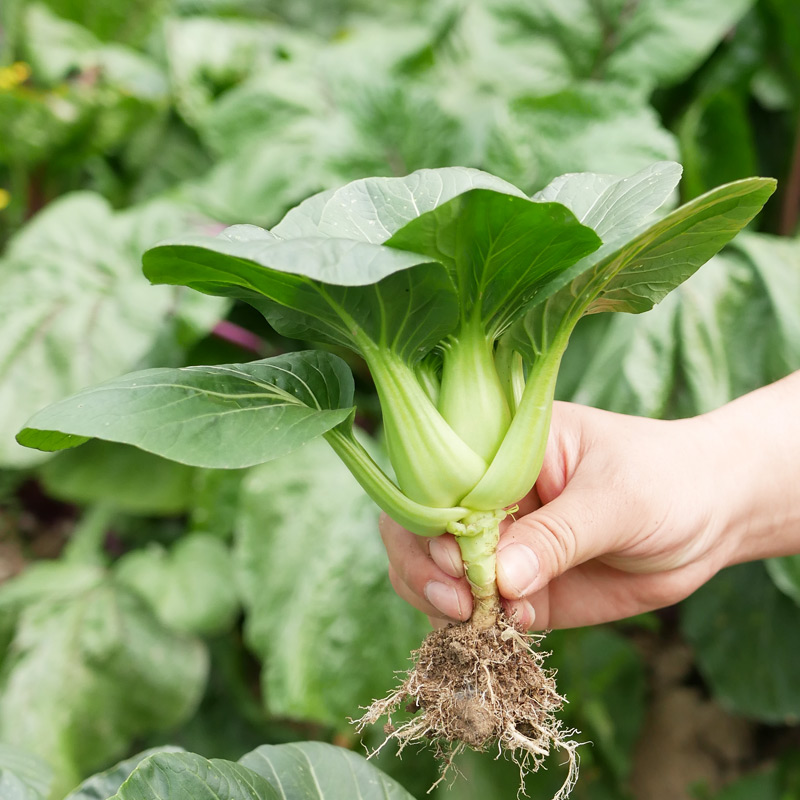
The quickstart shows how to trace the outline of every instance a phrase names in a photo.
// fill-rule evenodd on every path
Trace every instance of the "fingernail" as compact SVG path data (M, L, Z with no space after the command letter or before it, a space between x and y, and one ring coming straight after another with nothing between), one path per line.
M445 572L452 577L459 578L464 576L464 570L463 563L460 558L456 559L454 552L455 546L451 547L446 544L441 538L435 538L430 542L429 551L434 562Z
M429 603L445 616L454 619L462 619L462 614L460 600L457 591L452 587L438 581L429 581L424 588L424 594Z
M533 551L525 545L517 543L508 545L497 553L497 567L498 575L507 588L511 590L517 597L521 597L531 592L539 571L539 560Z

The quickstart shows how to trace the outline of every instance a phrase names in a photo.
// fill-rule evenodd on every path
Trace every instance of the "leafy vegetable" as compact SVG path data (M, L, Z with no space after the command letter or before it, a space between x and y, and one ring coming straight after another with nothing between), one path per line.
M194 236L162 244L145 253L144 271L154 282L183 284L204 292L241 298L256 306L282 335L318 339L353 349L367 361L378 391L396 484L379 468L352 434L352 403L346 368L326 353L302 353L246 365L139 373L86 391L37 414L19 436L20 443L51 450L74 446L93 436L122 441L192 465L236 467L259 463L323 434L377 503L417 533L435 535L447 528L458 535L479 606L495 607L494 552L498 521L534 484L543 458L558 367L572 330L583 315L606 311L645 312L693 273L752 219L775 188L772 179L751 178L719 187L660 218L653 215L671 194L681 174L678 165L662 161L626 178L582 174L562 176L529 200L513 186L481 171L458 168L422 170L403 178L362 180L313 196L288 213L271 231L247 225L234 226L215 238ZM263 419L258 438L252 420Z

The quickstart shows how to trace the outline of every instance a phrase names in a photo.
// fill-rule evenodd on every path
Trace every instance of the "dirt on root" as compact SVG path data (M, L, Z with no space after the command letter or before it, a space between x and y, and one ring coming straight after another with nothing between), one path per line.
M359 730L386 717L387 740L396 739L399 751L411 743L430 742L441 761L443 778L456 754L467 747L482 751L492 749L507 753L520 767L522 780L527 772L535 771L554 748L566 752L570 768L566 782L556 797L560 800L568 795L577 777L577 743L571 739L575 731L564 730L556 715L565 701L557 692L553 673L542 665L547 654L534 649L540 637L521 633L508 620L500 619L495 627L480 631L469 623L454 625L431 632L413 655L414 665L397 688L384 699L375 701L358 723ZM411 718L396 722L393 718L402 709L414 714Z

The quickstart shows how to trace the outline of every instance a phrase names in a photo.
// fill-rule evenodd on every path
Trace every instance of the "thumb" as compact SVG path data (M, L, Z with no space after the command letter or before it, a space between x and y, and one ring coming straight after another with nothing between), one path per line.
M505 530L499 542L497 556L497 581L500 594L508 599L516 599L530 595L545 587L549 582L573 567L617 549L620 531L623 527L619 507L612 504L610 494L576 486L573 480L560 495L544 506L515 522Z

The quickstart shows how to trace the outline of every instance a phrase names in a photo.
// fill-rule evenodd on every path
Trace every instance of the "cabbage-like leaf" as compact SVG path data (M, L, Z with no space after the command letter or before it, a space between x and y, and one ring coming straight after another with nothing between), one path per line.
M353 412L353 378L347 365L335 355L311 350L243 364L142 371L90 388L37 412L17 438L23 444L45 450L72 448L94 437L129 444L188 465L218 468L239 468L266 461L287 453L345 421Z

